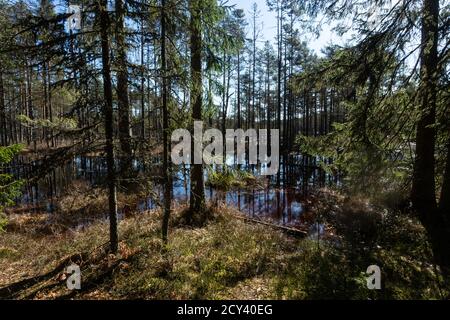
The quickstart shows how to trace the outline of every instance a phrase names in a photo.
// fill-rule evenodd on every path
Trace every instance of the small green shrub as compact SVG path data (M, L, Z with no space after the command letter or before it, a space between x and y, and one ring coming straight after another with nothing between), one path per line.
M207 183L208 185L221 191L227 191L233 188L243 188L254 185L256 179L254 175L248 172L238 169L232 169L226 165L220 170L208 170L208 178Z
M20 195L20 190L22 186L22 181L14 180L14 178L11 174L5 173L0 173L0 232L4 231L4 227L6 226L7 222L6 216L4 215L3 210L5 206L10 206L14 205L14 199ZM5 165L12 161L15 155L21 151L23 147L22 145L12 145L5 147L0 147L0 170Z
M299 253L289 261L285 270L281 270L277 277L276 291L279 298L288 299L359 299L366 298L367 294L365 287L361 283L364 278L360 270L349 262L346 256L334 247L324 242L321 242L319 248L314 241L306 240L302 244Z

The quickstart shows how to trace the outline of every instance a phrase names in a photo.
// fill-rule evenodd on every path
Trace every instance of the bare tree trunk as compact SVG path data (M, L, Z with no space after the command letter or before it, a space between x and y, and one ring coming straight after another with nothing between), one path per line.
M44 94L43 101L43 115L44 119L48 119L49 121L48 99L48 90L47 92L48 87L47 80L48 80L47 73L48 73L47 68L47 63L44 61L42 65L42 76L43 84L42 82L43 88L43 96ZM49 141L49 132L48 128L43 128L43 138L44 138L47 145L48 148L50 144Z
M251 101L252 99L251 118L251 125L253 129L255 126L255 89L256 67L256 36L257 9L256 3L254 3L253 6L253 13L252 11L253 17L253 34L252 63L252 94Z
M441 192L440 199L439 208L442 213L442 214L446 216L447 223L449 222L450 212L450 137L448 140L447 147L446 164Z
M282 75L282 50L283 34L282 30L283 26L283 12L280 4L278 2L277 15L278 13L277 22L277 32L278 58L277 56L278 63L278 67L277 90L277 122L278 130L281 130L281 111L282 107L281 88L282 83L281 79ZM278 170L276 183L278 188L280 185L280 170Z
M412 193L412 198L414 206L421 214L433 212L436 206L435 187L435 160L434 155L436 134L434 126L436 113L436 80L437 58L437 30L438 0L424 0L422 24L422 43L423 47L421 57L421 67L420 74L421 78L420 97L420 109L421 115L417 125L416 140L416 154L414 166L414 171ZM436 29L436 35L431 37L431 33ZM433 19L434 14L437 20Z
M169 112L167 100L168 100L167 93L167 74L166 51L166 12L165 14L166 1L162 0L161 5L161 57L162 79L162 97L163 119L163 163L164 185L164 210L162 222L162 238L164 243L167 244L168 236L168 229L171 210L171 205L172 179L171 166L169 162L169 153L170 147L169 132L170 128L169 123Z
M106 143L105 148L107 159L107 167L109 210L110 234L110 249L112 253L116 253L118 249L117 215L116 182L113 136L113 115L112 92L110 60L110 50L108 33L110 28L110 21L107 10L107 0L98 0L98 6L97 10L100 20L101 37L102 59L102 70L104 97L105 103L103 109L103 113L105 125L105 133Z
M418 213L429 235L436 261L448 277L450 273L450 251L448 247L450 240L450 231L446 217L447 213L437 209L436 198L435 171L435 153L436 131L434 126L436 118L438 50L437 52L438 34L439 0L424 0L422 11L422 44L420 78L421 82L419 95L420 99L420 118L417 125L416 140L416 151L411 198L415 209ZM448 184L444 183L443 192L447 189ZM441 206L446 207L445 199Z
M33 120L34 118L34 112L32 96L32 92L31 77L32 67L30 67L28 61L26 61L25 73L26 79L26 100L28 117ZM36 149L35 129L31 128L29 130L28 140L29 138L29 145L32 141L34 148L35 151Z
M267 76L266 80L267 82L266 103L266 113L267 111L266 118L266 128L268 131L267 141L268 145L268 150L270 153L270 140L271 142L270 135L270 120L271 112L270 89L270 55L268 52L267 57L266 67L267 69Z
M120 169L123 174L127 174L131 172L132 158L132 154L130 130L130 114L128 90L128 75L126 49L124 23L125 10L124 7L123 0L115 0L116 22L116 28L115 32L117 48L116 66L117 70L117 87L118 109L118 126L119 136L122 154L121 168Z
M228 95L228 91L229 83L227 83L227 71L229 71L229 65L227 65L226 53L224 50L223 57L223 78L222 83L223 87L222 98L222 121L221 126L222 132L225 132L226 123ZM223 145L224 150L225 150L226 142L224 138ZM229 76L228 79L229 81Z
M240 91L240 49L237 54L237 97L237 128L240 129L241 127L241 110Z
M51 66L49 61L46 69L48 70L47 75L47 82L48 88L47 87L48 102L48 116L51 122L53 122L53 112L52 93L52 79L50 70ZM55 139L53 135L53 129L50 128L51 142L52 147L56 147Z
M141 93L141 122L142 120L141 127L141 139L145 141L145 91L144 93L145 87L144 66L144 21L142 18L141 25L141 49L140 47L141 53L140 51L141 59L141 66L142 70L141 75L141 89L140 87Z
M202 121L202 36L200 27L201 23L201 12L200 3L195 0L189 0L189 9L191 14L190 23L190 39L191 61L191 75L192 79L191 96L192 120L195 121ZM203 174L203 163L197 164L191 163L191 181L190 204L190 220L194 214L199 216L201 221L205 219L205 200ZM192 139L192 143L194 144L194 139Z
M5 99L5 95L3 81L3 74L1 68L0 70L0 130L0 145L5 146L7 145L7 135L6 118Z
M222 103L222 130L226 129L225 128L226 114L225 114L226 94L226 72L228 67L226 61L226 53L224 49L223 56L223 68L222 73L223 71L222 78Z

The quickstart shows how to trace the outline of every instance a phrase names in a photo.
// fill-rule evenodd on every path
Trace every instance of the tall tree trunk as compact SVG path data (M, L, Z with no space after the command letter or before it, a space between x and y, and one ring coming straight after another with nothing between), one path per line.
M417 125L416 140L416 154L415 159L412 192L412 200L415 208L424 218L431 216L436 206L435 187L435 157L434 159L436 133L434 127L436 112L436 81L437 59L437 34L438 0L424 0L423 8L422 27L422 41L421 66L420 75L421 79L420 94L420 118Z
M266 101L266 119L267 139L267 150L268 154L271 153L271 143L270 145L271 137L271 131L270 133L271 127L270 123L271 111L271 106L270 85L270 55L268 50L267 57L266 67L267 69L267 76L266 80L267 84Z
M112 253L116 253L118 248L117 215L116 181L114 154L113 135L113 112L112 93L109 38L108 34L110 27L110 21L107 9L107 0L98 0L98 6L97 11L99 15L100 22L101 36L103 88L105 102L103 108L103 112L105 127L105 136L106 142L105 147L107 167L109 211L110 235L110 249Z
M196 0L189 0L189 10L191 15L190 20L190 40L191 62L191 77L192 79L191 92L192 121L202 121L202 45L201 22L201 12L200 3ZM197 164L191 163L191 181L190 204L190 219L194 215L199 215L201 221L205 219L205 200L203 174L203 163ZM195 139L191 139L194 146ZM194 151L193 146L192 151Z
M251 126L251 122L252 116L251 118L252 110L252 105L251 107L252 100L251 95L252 91L251 78L251 62L250 64L251 59L250 55L251 53L249 51L248 56L248 68L247 75L248 77L246 81L247 82L246 95L246 122L246 129L249 129Z
M47 82L48 88L47 87L48 102L48 116L51 122L53 122L53 112L52 93L52 79L50 70L51 68L50 62L48 62L47 69L48 69L47 76ZM54 134L52 129L50 129L51 141L52 148L56 146L55 141Z
M164 183L164 210L162 222L162 238L164 243L167 244L168 236L168 228L171 209L171 197L172 181L171 166L169 162L169 153L170 147L169 132L170 128L169 123L169 113L167 99L168 101L167 92L167 74L166 51L166 0L161 0L161 58L162 80L162 94L163 128L163 161Z
M145 91L144 60L144 48L145 44L144 29L144 19L142 19L141 24L141 37L140 41L141 41L140 53L141 74L141 88L140 86L141 94L141 139L145 141Z
M449 136L447 146L446 165L443 179L443 183L441 191L440 198L439 208L442 214L446 216L447 223L449 223L450 217L450 138Z
M417 124L416 141L416 150L411 198L415 209L419 214L421 220L428 232L436 262L440 265L446 276L450 276L450 251L448 245L450 241L450 231L443 212L437 208L436 199L435 170L435 153L436 131L434 126L436 119L437 85L438 79L437 75L438 57L438 34L439 0L423 0L421 40L422 44L420 74L421 84L419 89L420 105L420 118Z
M224 49L223 56L223 76L222 83L223 87L222 98L222 117L221 126L222 132L225 132L226 123L227 103L228 94L227 77L227 71L229 70L229 66L227 64L226 53ZM226 142L224 138L223 145L224 150L225 150Z
M251 101L252 99L251 118L251 127L255 129L255 89L256 67L256 32L257 12L257 8L256 3L254 3L253 12L253 34L252 63L252 94Z
M124 23L125 10L123 0L115 0L116 22L116 28L115 32L117 48L116 66L117 70L117 87L118 109L118 127L120 143L122 153L121 170L122 174L129 174L131 170L132 161L132 154L130 130L130 116L128 90L128 77L127 62Z
M237 93L236 91L237 97L237 128L240 129L241 127L241 113L240 86L240 50L238 50L237 57Z
M241 129L242 125L241 120L241 81L240 74L241 64L240 49L238 49L237 56L237 93L236 91L237 97L236 96L237 102L236 100L237 107L237 129ZM238 162L237 167L240 171L241 166L240 162L239 164ZM237 157L233 160L237 162Z
M229 103L230 95L229 90L230 92L231 70L231 58L229 55L226 62L224 62L224 80L223 78L224 91L223 100L224 98L223 105L222 127L222 132L226 132L226 123ZM226 150L226 139L223 139L223 150ZM225 155L224 162L225 163L226 161L226 157ZM225 54L224 57L225 59Z
M43 84L42 82L43 90L43 118L49 120L48 99L48 88L47 79L48 79L47 75L48 71L47 67L47 63L44 61L42 65L42 78ZM43 128L43 138L44 138L47 145L48 148L50 144L49 141L49 137L48 128Z
M283 35L282 31L283 25L283 13L280 2L278 3L277 14L278 12L277 23L277 35L278 55L277 59L278 65L277 88L277 122L278 130L281 130L281 119L282 99L281 95L282 89L281 90L282 81L281 76L282 78L282 49ZM281 182L280 179L280 170L278 170L276 184L278 188Z
M34 120L34 110L33 106L32 87L32 82L31 78L32 68L29 64L27 59L26 64L25 72L26 82L26 101L28 117L33 120ZM28 144L33 143L34 150L36 150L36 138L35 129L31 127L29 130L28 140Z
M5 146L7 145L7 135L6 120L5 99L5 95L3 81L3 74L1 68L0 70L0 130L0 145Z

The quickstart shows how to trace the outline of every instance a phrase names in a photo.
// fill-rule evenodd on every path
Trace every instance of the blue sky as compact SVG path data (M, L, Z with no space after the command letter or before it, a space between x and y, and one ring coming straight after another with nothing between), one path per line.
M243 9L248 20L250 18L252 10L251 8L253 3L256 3L260 12L260 16L259 20L262 25L262 29L260 33L259 42L262 43L267 40L274 41L276 34L276 12L270 12L266 4L266 0L228 0L227 5L236 5L236 8ZM343 40L336 34L332 31L330 26L324 25L320 34L319 38L311 34L304 34L305 39L308 43L310 48L314 50L319 55L322 48L331 43L336 44L343 44Z
M269 10L266 4L266 0L222 0L227 1L225 5L235 5L236 7L244 10L247 19L249 23L251 15L253 3L256 3L260 12L259 25L261 29L258 44L261 45L267 40L274 42L276 35L276 13ZM344 44L342 38L332 31L330 26L323 24L321 33L318 38L314 35L306 32L303 34L304 40L308 42L309 48L314 50L316 54L321 55L321 49L327 45L332 43L335 44ZM67 5L65 1L57 0L53 2L57 6L57 10L67 10ZM248 24L248 36L251 36L251 24Z

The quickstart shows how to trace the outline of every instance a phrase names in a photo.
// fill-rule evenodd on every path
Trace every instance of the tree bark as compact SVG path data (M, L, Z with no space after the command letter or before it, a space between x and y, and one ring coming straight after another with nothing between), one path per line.
M271 147L270 143L271 139L270 130L270 121L271 111L270 90L270 53L268 50L267 55L266 68L267 76L266 80L267 82L266 103L266 119L267 139L267 150L269 154L271 151Z
M128 90L128 75L126 49L124 23L125 10L123 0L115 0L116 22L116 28L115 33L116 37L117 51L116 65L117 71L117 87L118 109L118 125L119 137L122 154L121 168L120 169L123 174L129 174L131 170L132 161L132 154L130 130L130 114Z
M116 181L114 154L113 135L113 114L112 91L111 77L110 60L110 50L108 33L110 28L110 20L107 10L107 0L99 0L97 4L98 6L97 11L99 15L100 22L101 36L103 89L105 102L103 108L103 112L105 127L105 136L106 142L105 147L107 167L109 211L110 235L110 249L112 253L116 253L118 248L117 215Z
M191 62L191 75L192 79L191 92L192 121L202 121L202 49L201 16L200 3L195 0L189 0L190 20L190 40ZM190 219L192 219L193 215L199 215L200 220L204 220L205 206L205 200L203 174L203 163L198 164L192 163L191 166L191 181L190 204ZM192 143L194 144L194 139L192 139ZM193 145L191 150L194 151Z
M222 87L223 85L222 91L223 89L222 96L222 120L221 124L222 132L225 132L226 120L226 97L227 93L226 88L227 84L226 79L227 69L228 67L226 61L227 54L226 56L226 52L224 49L223 56L223 68L222 73L223 71L222 78ZM225 146L225 142L224 140L224 144Z
M169 157L170 143L169 136L170 130L169 121L168 96L167 74L166 51L166 12L165 14L166 0L161 0L161 58L162 80L162 98L163 120L163 163L164 185L164 210L162 222L162 238L164 243L167 244L168 236L168 229L171 210L172 175L171 170L171 166L169 162Z
M1 68L0 70L0 127L1 131L0 136L0 145L5 146L7 145L7 133L6 120L5 99L5 95L3 81L3 74Z
M145 141L145 91L144 60L144 49L145 43L144 38L145 40L144 33L144 19L142 19L141 24L141 40L140 38L141 44L140 52L141 64L141 88L140 86L141 94L141 139Z
M434 159L436 132L433 126L435 122L436 112L436 93L437 47L437 34L438 0L424 0L423 5L422 30L422 40L421 65L420 76L421 80L420 95L420 118L417 125L416 138L416 150L413 179L412 194L412 199L415 209L425 217L433 212L436 206L435 187L435 157Z
M448 247L450 240L450 234L444 212L438 209L436 202L435 167L435 154L436 130L434 126L436 119L437 85L438 79L437 75L438 59L438 34L439 0L423 0L421 35L422 46L420 72L421 85L419 89L420 117L417 125L416 138L416 152L414 166L413 181L411 197L414 209L418 212L419 216L427 231L431 242L435 259L448 279L450 273L450 251ZM441 199L441 207L446 207L446 201ZM448 184L444 183L443 193L447 188Z
M241 110L240 91L240 50L238 50L237 57L237 93L236 91L237 97L237 128L240 129L241 129Z
M281 125L281 119L282 99L281 94L282 96L282 88L281 90L282 82L282 58L283 54L282 53L283 31L283 10L280 5L277 1L277 12L278 16L277 19L277 38L278 54L277 61L278 65L277 78L277 122L278 130L282 130ZM278 188L281 183L280 170L278 170L277 175L276 184ZM284 142L282 139L282 149ZM282 136L282 138L284 134L284 130Z
M439 208L443 215L445 215L448 224L448 222L450 214L450 138L449 136L447 146L446 165L443 180L443 184L441 190L440 201Z
M255 2L253 5L253 38L252 45L253 43L252 52L252 94L251 101L252 99L251 116L251 127L254 128L255 126L255 92L256 70L256 33L257 11L257 7Z

